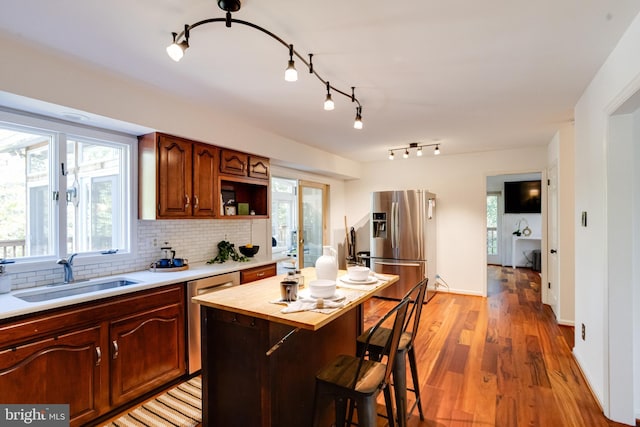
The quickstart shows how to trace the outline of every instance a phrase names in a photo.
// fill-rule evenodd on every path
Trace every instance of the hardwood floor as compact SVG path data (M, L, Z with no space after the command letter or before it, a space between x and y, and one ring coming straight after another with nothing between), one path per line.
M423 426L435 427L458 426L540 426L544 427L573 426L580 427L623 426L606 419L589 389L573 357L565 336L567 331L558 327L551 309L540 301L540 276L531 270L489 266L488 298L443 293L439 293L424 307L419 331L415 343L425 421L420 421L417 410L413 411L408 423L408 427ZM365 307L365 324L371 325L392 306L395 302L373 298ZM411 405L414 394L409 392L408 397ZM379 417L379 425L385 425L385 420Z

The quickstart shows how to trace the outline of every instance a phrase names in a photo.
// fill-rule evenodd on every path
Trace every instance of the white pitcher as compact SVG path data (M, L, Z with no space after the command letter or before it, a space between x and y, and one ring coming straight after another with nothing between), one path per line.
M316 271L316 275L317 279L324 280L330 280L334 281L337 280L338 268L337 254L336 250L329 246L323 246L323 255L319 257L316 261L315 265Z

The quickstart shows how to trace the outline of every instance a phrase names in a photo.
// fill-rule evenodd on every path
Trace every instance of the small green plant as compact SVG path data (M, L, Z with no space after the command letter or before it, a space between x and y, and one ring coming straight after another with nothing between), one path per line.
M224 240L217 244L218 249L218 253L216 257L207 261L207 264L223 263L230 259L234 261L243 262L249 261L249 258L245 256L238 253L234 245L234 244Z

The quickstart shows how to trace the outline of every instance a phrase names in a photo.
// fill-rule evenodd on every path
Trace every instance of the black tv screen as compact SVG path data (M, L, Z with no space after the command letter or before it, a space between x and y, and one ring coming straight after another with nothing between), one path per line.
M541 213L541 180L529 181L504 182L504 207L505 213Z

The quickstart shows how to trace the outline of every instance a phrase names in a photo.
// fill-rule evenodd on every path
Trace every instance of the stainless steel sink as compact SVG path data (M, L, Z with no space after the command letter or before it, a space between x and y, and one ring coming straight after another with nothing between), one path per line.
M141 282L124 278L114 278L102 281L92 281L81 283L58 285L50 286L46 289L42 289L30 291L26 291L14 294L14 296L27 302L39 302L77 295L136 284Z

